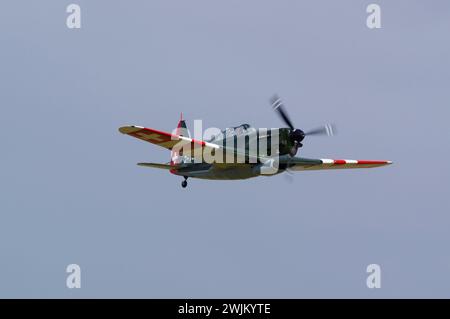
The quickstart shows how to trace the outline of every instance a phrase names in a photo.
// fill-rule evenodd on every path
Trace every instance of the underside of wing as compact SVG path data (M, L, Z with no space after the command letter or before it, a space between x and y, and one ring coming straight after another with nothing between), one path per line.
M392 164L392 161L378 160L360 160L338 159L311 159L295 157L285 163L290 170L297 171L315 170L336 169L349 169L366 168L370 168L384 166Z

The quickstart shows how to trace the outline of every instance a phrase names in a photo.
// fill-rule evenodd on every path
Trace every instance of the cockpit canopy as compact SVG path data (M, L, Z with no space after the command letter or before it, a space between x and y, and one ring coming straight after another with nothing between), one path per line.
M226 139L231 137L238 136L245 134L249 134L256 129L252 128L249 124L241 124L241 125L234 127L224 129L226 130L221 131L221 133L214 136L210 139L210 141Z

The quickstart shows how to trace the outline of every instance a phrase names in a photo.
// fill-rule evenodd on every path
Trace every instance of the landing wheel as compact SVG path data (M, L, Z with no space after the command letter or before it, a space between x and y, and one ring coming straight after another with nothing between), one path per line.
M186 176L184 181L182 181L181 186L184 188L188 187L187 186L187 178Z

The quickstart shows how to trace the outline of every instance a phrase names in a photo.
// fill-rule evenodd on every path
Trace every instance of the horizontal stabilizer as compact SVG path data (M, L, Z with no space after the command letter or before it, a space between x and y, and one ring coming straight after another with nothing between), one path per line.
M138 163L137 165L146 167L150 167L164 169L175 169L176 167L176 166L168 164L152 163Z

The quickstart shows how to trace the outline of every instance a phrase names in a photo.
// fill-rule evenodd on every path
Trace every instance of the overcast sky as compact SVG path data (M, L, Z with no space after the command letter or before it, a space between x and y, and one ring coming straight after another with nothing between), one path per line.
M6 1L1 2L0 19L0 149L0 297L203 297L288 297L450 297L450 204L449 191L450 41L450 5L449 1L311 1L165 0L140 1L72 0L81 6L81 30L66 28L66 8L72 1ZM247 122L258 128L283 126L268 104L273 93L281 95L296 126L305 129L333 121L338 126L339 135L332 138L308 138L298 155L313 158L384 159L394 161L394 165L377 169L297 172L290 184L283 176L261 177L244 181L214 181L190 180L187 190L180 187L181 178L164 171L135 166L137 162L168 162L169 151L118 133L117 128L131 123L170 132L175 126L182 111L190 127L195 119L203 119L203 125L223 128ZM366 28L366 6L372 2L381 4L382 29ZM366 288L366 266L373 263L381 265L382 286L379 290ZM82 272L81 290L66 288L66 265L79 264Z

